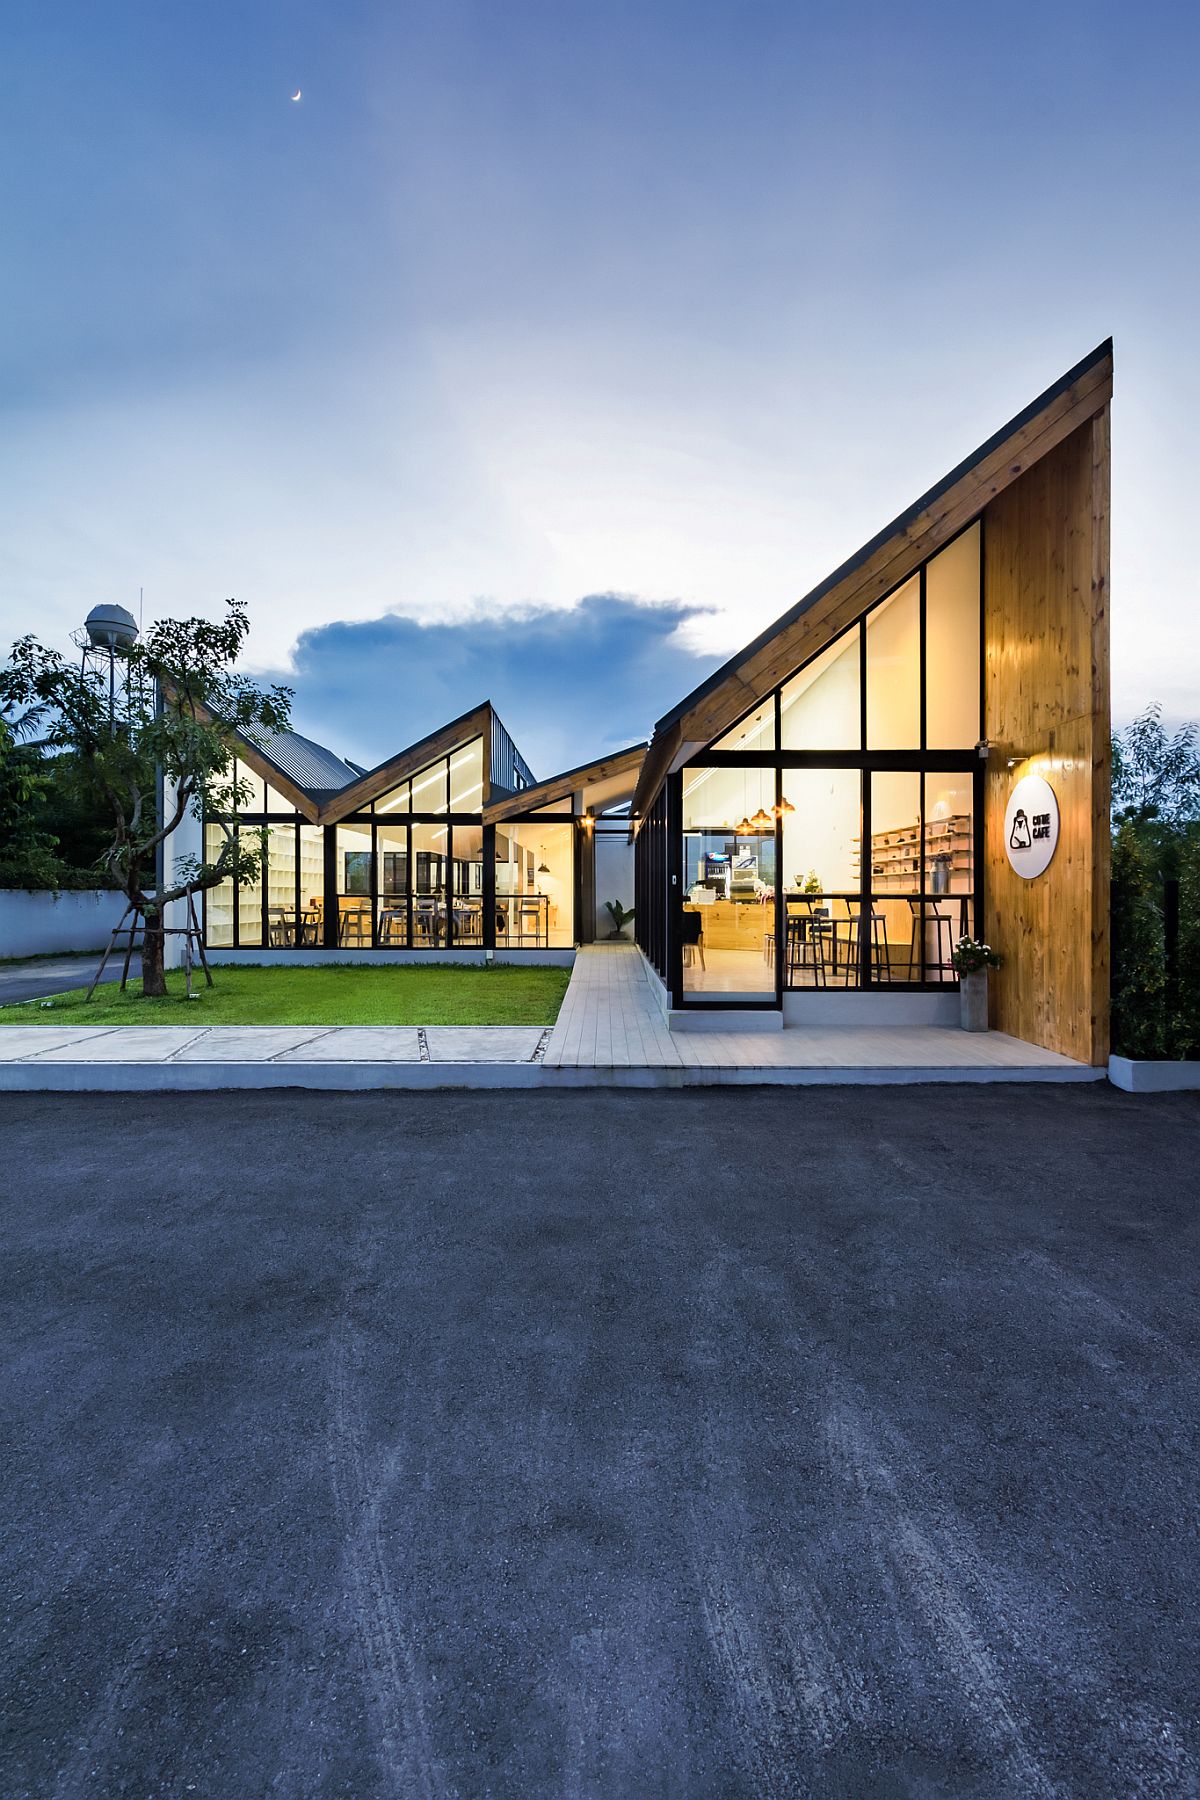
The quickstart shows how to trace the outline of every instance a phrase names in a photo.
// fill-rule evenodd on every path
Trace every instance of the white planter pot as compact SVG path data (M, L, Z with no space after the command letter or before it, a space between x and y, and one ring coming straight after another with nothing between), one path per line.
M960 1020L962 1029L974 1032L988 1031L988 972L986 967L960 976Z

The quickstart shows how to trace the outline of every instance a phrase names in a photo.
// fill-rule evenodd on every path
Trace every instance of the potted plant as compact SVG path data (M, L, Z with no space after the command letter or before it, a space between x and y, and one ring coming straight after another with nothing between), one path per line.
M609 937L617 940L623 936L624 927L633 920L635 913L635 908L625 909L622 903L618 900L612 900L605 903L606 908L613 922L614 928Z
M960 982L960 1020L962 1028L969 1031L986 1031L988 1027L988 991L987 972L990 967L999 967L1001 959L988 945L975 940L969 935L964 935L957 941L952 953L952 963Z

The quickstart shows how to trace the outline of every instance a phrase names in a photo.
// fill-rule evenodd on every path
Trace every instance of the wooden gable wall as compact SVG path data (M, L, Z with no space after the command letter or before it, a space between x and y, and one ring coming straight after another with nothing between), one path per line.
M985 933L1005 961L992 980L993 1027L1090 1064L1104 1064L1108 1053L1110 825L1111 757L1109 694L1109 409L1107 405L990 502L984 513L985 650L985 731L991 745L987 777L985 841ZM1041 773L1054 788L1060 809L1060 839L1051 867L1031 882L1020 878L1007 863L1003 816L1013 784L1026 773Z

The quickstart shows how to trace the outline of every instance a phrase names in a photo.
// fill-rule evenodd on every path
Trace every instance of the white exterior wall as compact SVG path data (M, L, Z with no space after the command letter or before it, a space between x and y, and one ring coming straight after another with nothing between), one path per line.
M602 941L613 931L612 919L606 909L606 903L611 900L619 901L627 910L634 906L634 847L627 839L627 829L610 833L599 824L594 834L595 866L596 939ZM632 927L626 927L625 936L632 939Z
M1 890L0 895L0 959L56 953L89 952L105 948L127 905L122 894L111 890L43 891Z
M189 812L176 830L166 840L163 847L163 866L164 886L171 887L177 878L176 871L183 858L190 855L200 862L203 858L203 831L200 819ZM182 967L185 943L181 936L169 935L164 942L164 965L169 968ZM177 901L167 906L164 924L172 929L185 926L187 909L183 901ZM164 796L164 805L168 817L173 804L173 787L168 782ZM202 906L201 897L196 898L197 915L201 915Z

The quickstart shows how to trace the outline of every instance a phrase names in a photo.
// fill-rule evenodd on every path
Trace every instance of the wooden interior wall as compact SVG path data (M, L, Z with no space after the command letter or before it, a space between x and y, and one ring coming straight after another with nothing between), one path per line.
M988 505L984 515L985 609L985 732L992 746L985 785L986 936L1005 961L992 980L992 1026L1093 1065L1108 1059L1110 806L1109 609L1109 411L1107 405ZM1050 868L1031 882L1016 876L1007 860L1003 838L1004 812L1013 784L1026 773L1041 773L1054 788L1060 809L1060 839Z

